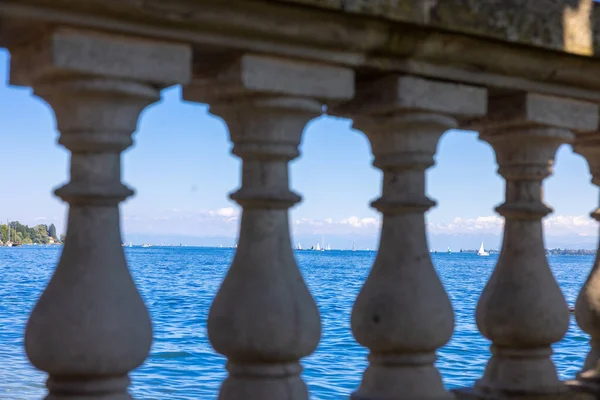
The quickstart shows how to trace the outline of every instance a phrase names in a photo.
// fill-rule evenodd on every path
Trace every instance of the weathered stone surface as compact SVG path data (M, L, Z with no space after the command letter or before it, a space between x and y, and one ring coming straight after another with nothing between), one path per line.
M456 400L596 400L596 397L592 394L576 390L567 390L554 394L541 394L509 393L502 394L500 393L486 393L475 390L471 388L461 388L461 389L452 390Z
M592 268L588 277L583 285L576 301L575 310L575 317L580 328L590 336L590 349L582 369L574 381L569 381L568 384L575 389L595 394L596 398L600 397L600 244ZM574 150L587 160L594 185L600 186L600 131L579 133L576 138L573 146ZM600 222L600 208L596 208L590 216Z
M465 117L485 116L487 109L487 92L485 88L459 84L430 80L414 76L401 76L392 74L376 80L358 81L356 89L356 96L352 101L332 110L351 116L368 114L373 115L386 114L398 111L420 111L445 113L456 116Z
M14 47L45 31L49 25L74 26L193 44L197 58L209 63L215 60L214 52L230 57L248 52L284 58L289 57L354 68L420 75L431 78L477 85L524 90L598 101L600 97L600 79L596 57L575 57L571 54L584 52L587 45L579 46L579 37L589 36L588 23L578 23L577 18L587 17L586 7L570 8L564 14L571 14L568 25L580 29L574 33L564 33L565 45L576 50L547 51L492 36L437 26L432 14L436 7L449 7L445 1L437 4L406 1L399 4L398 9L414 3L409 14L415 16L402 20L341 11L335 12L336 1L322 7L310 6L305 3L278 1L235 1L235 8L229 3L210 0L157 0L108 2L99 0L5 0L0 3L0 46ZM593 14L598 22L597 7L594 2ZM478 8L491 3L486 0ZM427 23L424 16L432 17Z
M600 377L598 369L595 365L590 368L587 362L597 363L600 355L598 352L598 347L596 344L596 348L591 350L587 358L583 369L578 375L576 379L566 381L565 384L574 392L579 393L583 396L592 397L597 400L600 396ZM597 254L595 263L590 276L591 279L598 279L596 275L598 275L598 254ZM592 332L592 335L597 336L597 332ZM587 285L590 282L586 282Z
M483 119L474 121L463 126L476 130L483 129L487 130L509 128L513 126L527 127L544 126L551 126L584 132L597 130L599 123L598 105L590 102L558 97L535 93L518 93L504 96L494 96L489 99L489 112Z
M298 149L305 125L312 119L321 115L323 102L350 99L354 93L354 72L348 69L291 59L246 54L232 62L221 65L213 71L197 71L198 78L183 90L183 99L208 103L213 113L223 118L229 129L234 154L242 159L242 186L230 197L243 207L238 245L234 259L212 305L208 320L208 335L213 347L228 358L227 370L229 374L221 386L219 400L235 400L244 398L308 400L308 390L301 377L300 359L313 353L319 341L321 328L318 309L303 280L293 255L289 232L288 209L302 199L289 189L288 163L299 155Z
M433 3L429 0L419 2L412 0L407 1L403 0L398 1L394 0L343 0L340 8L345 12L382 17L390 19L407 20L412 20L417 23L422 20L424 16L424 11Z
M139 114L150 104L159 100L161 87L189 78L191 71L190 50L184 46L159 43L121 36L59 30L23 47L13 49L11 69L17 83L31 85L36 95L47 101L54 111L60 136L59 142L70 151L70 181L54 192L69 204L67 239L56 270L31 314L26 328L25 341L26 352L33 365L48 373L48 399L97 398L108 400L130 399L128 373L143 363L149 352L152 341L152 327L148 312L129 273L121 244L119 203L134 193L121 180L121 152L132 144L131 134L136 130Z
M300 197L288 189L288 162L299 155L298 148L305 125L321 113L321 104L314 100L273 98L234 102L230 104L212 104L211 110L226 121L234 147L232 152L242 159L242 187L230 196L243 207L238 244L232 264L212 304L208 318L208 337L216 351L226 356L228 375L220 388L219 400L236 400L249 397L267 400L309 400L308 390L300 376L302 368L298 360L311 354L316 348L320 339L321 325L318 309L307 288L294 258L289 232L288 208L300 201Z
M354 127L364 132L371 143L375 166L383 171L382 196L371 204L383 214L381 237L377 256L368 278L358 296L352 311L351 324L356 341L370 350L369 365L365 372L360 386L352 396L354 400L373 399L393 399L400 400L423 399L451 399L452 395L444 388L439 372L434 366L436 350L450 340L454 324L452 306L432 264L428 251L424 213L436 203L425 195L425 171L433 164L438 141L444 132L457 126L456 116L483 115L486 110L486 89L453 84L409 76L388 76L379 80L359 83L354 101L334 109L354 119Z
M578 0L451 0L437 1L430 11L428 19L433 26L493 37L513 42L518 42L557 49L563 49L563 14L566 7L577 5Z
M584 157L588 161L589 170L592 176L592 183L597 186L600 186L600 126L599 129L587 132L578 132L575 140L573 144L573 150Z
M317 7L338 9L339 11L383 18L391 20L416 23L450 30L495 38L503 40L580 54L591 54L592 34L589 21L595 18L591 0L433 0L343 0L339 1L299 0L271 0L300 4L309 4Z
M560 100L532 95L518 100L510 96L498 102L490 101L489 110L492 119L480 127L480 137L492 145L495 152L500 174L506 181L505 202L495 209L505 220L501 253L494 270L479 299L476 310L476 322L481 333L492 341L491 354L483 376L474 386L478 391L498 396L508 392L525 395L557 395L567 389L558 378L555 367L551 360L552 345L562 339L569 326L569 311L563 295L550 270L544 251L542 218L552 211L543 201L542 181L551 174L555 153L559 146L572 140L574 134L563 125L579 125L568 117L564 124L552 114L559 111ZM514 104L507 114L504 109L507 103Z
M10 82L15 85L30 85L38 76L45 75L74 74L104 76L119 78L135 77L137 80L158 83L162 86L168 86L177 83L187 83L191 78L191 48L186 45L135 38L124 38L123 36L76 29L56 29L39 39L27 45L16 48L12 53Z
M215 75L209 75L205 78L195 80L193 84L184 88L184 99L208 102L217 101L238 100L242 97L261 96L284 96L305 97L326 100L348 100L354 96L354 73L351 69L315 63L261 55L245 54L234 62L221 66ZM199 75L205 75L203 71L199 71Z
M338 9L342 9L342 5L344 4L344 0L291 0L291 2L308 5L321 7L324 8ZM282 0L285 1L287 0Z
M380 242L376 259L369 275L357 298L352 311L351 322L352 330L357 342L369 349L369 365L365 371L360 385L351 399L393 399L400 400L423 399L449 400L453 397L445 389L438 371L434 366L436 350L447 342L452 336L454 321L452 306L431 262L427 244L424 213L436 203L425 195L425 170L434 163L433 159L439 138L446 130L456 127L456 121L450 116L416 111L409 108L394 114L363 118L356 115L354 127L365 132L370 141L375 159L373 164L383 172L382 196L371 205L383 214Z

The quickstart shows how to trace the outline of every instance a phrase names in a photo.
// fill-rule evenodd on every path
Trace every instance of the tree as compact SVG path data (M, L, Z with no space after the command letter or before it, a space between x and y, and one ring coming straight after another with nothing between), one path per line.
M64 243L66 239L66 235L65 234L61 234L60 236L60 240L63 244Z
M41 224L34 227L32 232L30 236L35 243L40 243L45 244L49 243L48 228L46 225Z
M55 226L52 224L49 226L41 224L31 227L22 224L17 221L14 221L7 224L0 224L0 239L5 242L7 241L10 233L10 240L17 243L30 244L34 243L41 244L49 244L51 236L58 242L58 239ZM64 242L64 235L60 235L63 242Z
M56 240L58 239L55 226L54 224L51 224L49 228L48 229L48 236Z

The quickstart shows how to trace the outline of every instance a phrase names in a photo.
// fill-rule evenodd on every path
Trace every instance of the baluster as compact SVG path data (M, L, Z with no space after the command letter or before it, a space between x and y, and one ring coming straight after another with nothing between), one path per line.
M139 114L148 105L159 99L159 88L188 80L191 67L190 50L184 46L82 31L60 29L12 52L11 79L12 84L32 86L35 94L47 101L53 108L60 133L59 143L71 151L70 182L56 190L56 194L69 204L67 239L58 266L30 316L27 326L25 342L27 354L34 366L48 373L47 386L52 400L83 399L128 400L129 372L141 364L148 354L152 340L152 329L149 315L129 273L121 244L118 204L134 192L121 183L120 153L132 144L131 135L136 128Z
M353 308L351 320L352 330L357 341L370 350L369 363L358 390L352 395L353 399L443 399L453 397L444 387L438 370L434 366L436 350L447 342L452 336L454 321L452 306L432 264L427 244L424 213L436 203L425 196L425 170L434 164L434 156L439 138L446 131L457 126L456 117L484 115L486 108L486 90L482 89L406 76L389 76L374 82L365 82L357 87L357 99L344 111L355 117L354 126L364 131L371 143L375 166L383 171L382 196L371 205L383 214L380 244L375 262Z
M204 77L183 91L186 99L210 103L213 113L222 117L228 125L234 153L242 159L242 186L230 196L243 207L238 246L233 262L215 298L209 314L208 325L209 338L216 351L227 356L228 377L222 384L219 400L236 400L244 398L267 399L309 399L306 387L300 376L301 370L299 360L313 352L318 344L321 326L318 310L303 280L294 258L289 235L288 208L300 201L300 197L288 188L288 163L299 155L298 148L305 125L321 113L321 101L351 98L353 91L353 73L349 70L315 64L250 55L245 55L234 63L221 69L217 76Z
M577 298L575 310L575 316L578 324L582 330L590 335L591 350L588 354L581 372L577 375L577 381L571 383L580 386L596 394L600 393L600 245L592 269ZM578 135L573 149L587 159L592 176L592 183L600 187L600 133L596 131L595 133ZM600 207L591 214L592 218L600 222Z
M486 367L484 375L475 385L479 393L552 394L562 392L566 388L558 379L556 370L550 358L552 352L551 345L561 339L567 331L569 320L568 307L547 262L543 239L542 218L552 211L542 200L542 181L551 174L555 152L561 144L572 140L572 129L585 129L590 122L590 116L597 113L596 106L587 103L537 94L528 93L509 95L490 99L488 117L480 126L480 137L494 147L499 168L498 172L506 181L505 202L495 210L505 218L503 243L497 264L478 302L476 313L477 325L482 334L492 341L491 351L492 355Z

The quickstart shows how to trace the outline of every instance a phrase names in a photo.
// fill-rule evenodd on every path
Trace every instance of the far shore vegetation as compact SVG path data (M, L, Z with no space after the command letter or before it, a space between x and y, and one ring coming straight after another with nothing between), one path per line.
M10 242L20 244L57 244L62 242L63 237L58 237L54 224L47 225L41 224L31 227L24 225L17 221L15 221L0 225L0 230L2 243Z
M597 251L598 250L582 249L557 248L551 249L546 249L546 254L551 255L596 255ZM477 249L460 249L459 253L477 253ZM497 249L485 249L492 254L498 254L501 252ZM439 251L439 253L444 253L443 251Z

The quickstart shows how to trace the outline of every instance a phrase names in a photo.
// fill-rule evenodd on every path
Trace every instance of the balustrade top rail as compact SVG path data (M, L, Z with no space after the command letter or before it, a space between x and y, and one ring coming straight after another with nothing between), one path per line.
M600 56L600 31L591 31L590 27L600 22L600 7L592 0L478 0L288 0L270 0L296 4L307 5L356 15L377 17L393 21L405 22L481 36L573 53Z
M182 25L203 19L201 14L210 15L202 10L225 5L230 8L229 17L236 14L235 9L243 10L260 9L268 16L278 8L276 4L294 6L294 12L300 12L299 8L308 8L332 11L354 17L354 23L360 24L357 19L371 17L392 22L399 22L496 39L564 52L600 57L600 30L592 28L600 23L600 7L592 0L399 0L232 0L228 1L208 0L181 0L109 1L91 0L83 2L76 0L6 0L5 3L26 8L30 7L89 12L149 21L156 18ZM252 22L250 14L246 22Z
M425 1L359 0L231 0L111 1L89 0L5 0L0 3L0 46L10 48L42 35L56 25L99 30L186 43L193 46L195 71L200 73L217 68L219 64L248 51L319 61L355 68L360 72L381 71L414 74L439 79L457 81L499 89L525 89L595 101L600 99L600 76L597 72L600 41L598 7L592 0L567 1L539 0L517 1L485 0L481 1L461 0Z

